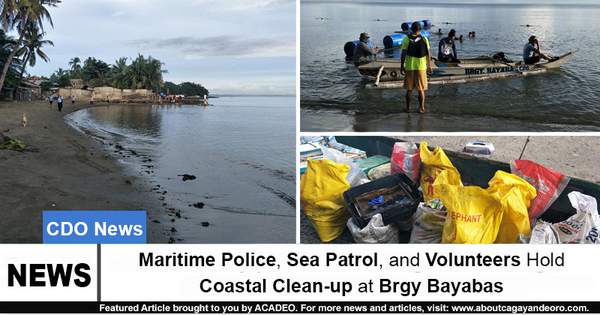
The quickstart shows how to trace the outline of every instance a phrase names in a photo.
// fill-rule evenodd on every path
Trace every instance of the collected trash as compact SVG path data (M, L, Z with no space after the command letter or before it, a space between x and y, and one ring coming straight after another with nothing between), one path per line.
M349 189L344 193L344 197L348 210L354 218L357 225L361 228L365 227L374 215L381 214L385 225L396 223L401 230L410 230L412 227L412 217L421 199L421 195L414 183L404 174L395 174Z
M362 230L352 217L348 219L347 226L350 231L352 236L356 243L382 244L383 243L399 243L399 232L397 227L392 224L384 225L382 214L375 214Z
M321 160L308 160L307 169L301 181L301 202L305 213L317 232L322 242L331 242L341 235L344 231L348 215L344 201L343 194L350 186L346 178L350 170L350 165L337 163L330 160L325 159Z
M375 155L361 160L356 161L356 163L362 171L366 174L368 174L370 170L371 170L382 165L390 163L390 158L388 157L383 156L379 155Z
M497 243L516 243L522 235L529 236L531 232L527 210L536 193L534 187L517 176L499 170L489 182L487 190L477 186L466 186L449 184L448 176L453 176L449 171L441 172L433 185L437 195L448 211L447 218L443 228L442 239L444 243L484 244Z
M351 187L357 186L369 181L366 174L362 170L353 160L340 151L334 149L322 147L323 153L323 159L331 160L337 163L348 165L350 169L347 176L347 180Z
M466 144L463 150L466 154L467 153L482 155L491 155L495 150L493 143L486 141L472 141Z
M353 162L367 158L366 152L363 151L338 142L334 136L304 136L299 140L301 141L300 148L300 173L304 174L306 170L308 160L316 160L323 159L326 151L330 149L334 150L345 157L344 161L351 161Z
M368 173L368 179L373 180L377 179L391 175L391 163L387 163L371 169Z
M538 221L532 233L530 241L531 244L600 244L600 218L598 213L597 202L595 198L575 191L568 194L571 205L576 209L577 213L564 221L553 224L541 221Z
M511 173L515 174L524 179L536 188L537 195L529 209L529 215L530 221L534 224L536 219L542 215L558 198L565 188L570 180L567 176L534 162L526 160L516 160L511 163Z
M429 201L433 199L440 199L435 192L433 185L437 177L441 172L446 171L446 176L444 177L445 183L443 184L462 186L461 178L459 173L445 153L440 147L436 147L432 152L428 147L428 142L420 142L420 155L422 167L421 172L420 182L423 195L425 201Z
M414 226L412 230L409 243L419 243L423 244L434 243L442 243L442 233L444 224L446 220L447 211L439 199L434 199L426 203L420 203L414 216Z
M406 174L415 184L419 180L421 164L420 151L416 144L411 142L398 142L394 144L391 160L391 174L402 173Z
M531 161L518 160L511 163L511 173L503 171L508 165L499 167L498 163L471 157L463 158L459 155L451 155L464 174L466 187L459 171L441 148L430 149L426 143L394 142L388 138L363 147L371 154L367 158L365 152L337 142L334 137L303 137L306 142L301 153L307 167L301 181L301 203L307 217L323 242L330 242L340 236L347 226L356 243L458 243L475 244L508 243L556 244L561 243L600 243L600 220L595 198L578 192L584 191L596 196L591 183L570 184L567 176ZM537 219L552 206L564 190L571 191L568 196L577 213L566 220L556 223L543 222ZM465 151L476 154L490 154L494 151L493 144L475 140L465 146ZM543 217L552 222L563 220L565 216L553 219L553 215ZM479 177L493 175L486 185ZM391 152L389 160L382 152ZM474 181L483 187L468 185ZM351 142L358 146L360 142L355 139ZM564 205L562 200L555 207Z

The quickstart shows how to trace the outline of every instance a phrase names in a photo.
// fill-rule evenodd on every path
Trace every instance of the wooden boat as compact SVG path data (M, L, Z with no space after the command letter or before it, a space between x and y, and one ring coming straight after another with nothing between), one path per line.
M445 151L448 156L461 175L462 180L465 185L474 185L482 187L487 187L487 183L494 175L496 171L500 170L510 172L510 167L508 163L505 163L477 157L459 152ZM600 201L600 185L595 183L571 177L568 185L559 197L543 215L540 219L553 223L563 221L575 214L575 209L572 208L567 196L571 191L577 191L594 197ZM341 143L363 150L370 156L376 155L391 156L394 143L400 140L379 136L336 136L336 140Z
M543 73L550 69L558 68L561 66L575 54L574 50L561 55L552 61L538 63L534 65L527 65L522 62L506 62L488 57L487 56L467 59L461 59L461 63L445 63L434 60L433 72L429 79L429 84L445 84L473 82L492 79L520 76ZM363 65L358 66L358 71L363 75L374 81L372 84L368 84L367 87L372 88L399 88L403 86L403 77L400 72L401 65L400 59L394 58L382 58Z

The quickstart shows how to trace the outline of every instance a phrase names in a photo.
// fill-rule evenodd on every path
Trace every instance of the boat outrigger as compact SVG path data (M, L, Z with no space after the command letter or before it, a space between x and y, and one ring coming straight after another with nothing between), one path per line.
M461 63L443 63L434 59L433 72L429 79L429 84L442 84L463 83L480 81L493 79L529 75L543 73L550 69L558 68L574 55L576 51L571 51L557 57L551 61L528 65L521 62L506 62L502 60L486 56L467 59L461 59ZM363 65L358 66L359 73L375 81L367 85L368 88L399 88L403 86L403 77L400 72L401 65L400 59L392 58L382 58Z

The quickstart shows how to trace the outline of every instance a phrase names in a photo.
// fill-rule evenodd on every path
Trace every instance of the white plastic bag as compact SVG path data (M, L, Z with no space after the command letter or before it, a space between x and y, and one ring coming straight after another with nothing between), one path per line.
M399 243L399 232L397 227L392 224L388 225L384 225L382 215L380 214L375 214L371 219L367 225L361 230L354 222L352 217L347 221L347 225L356 243L380 244L389 243Z
M353 187L369 182L367 176L360 168L360 167L349 158L344 155L344 153L335 149L324 147L322 147L323 154L323 158L333 161L337 163L346 164L350 166L350 171L348 175L347 174L347 179L351 187Z
M597 207L597 202L595 198L578 192L570 192L568 196L572 206L577 210L577 213L564 221L553 224L540 221L537 223L532 233L530 244L600 244L600 218Z
M446 211L439 200L435 199L427 204L425 203L420 203L414 215L414 221L415 221L410 238L409 243L429 244L432 243L441 243L443 227L446 219Z

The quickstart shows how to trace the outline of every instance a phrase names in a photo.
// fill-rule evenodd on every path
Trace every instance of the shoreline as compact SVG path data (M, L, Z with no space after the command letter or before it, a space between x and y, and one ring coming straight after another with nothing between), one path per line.
M2 176L0 180L0 243L42 243L42 210L147 210L147 243L167 243L168 236L163 226L152 223L161 216L161 205L152 198L152 188L145 179L128 174L124 166L108 153L101 143L69 126L64 120L64 116L82 109L115 104L109 103L98 103L94 104L65 102L63 112L58 112L56 103L50 108L48 101L34 101L30 102L0 102L0 132L9 137L21 140L40 152L23 152L0 150L0 164L2 168ZM21 127L22 113L27 115L28 127ZM150 105L146 103L130 103L129 106Z

